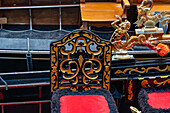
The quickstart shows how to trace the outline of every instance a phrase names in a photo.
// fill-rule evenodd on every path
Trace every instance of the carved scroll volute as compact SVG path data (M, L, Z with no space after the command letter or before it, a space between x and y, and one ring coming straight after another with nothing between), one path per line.
M102 66L101 62L97 59L90 59L87 61L85 61L84 65L83 63L82 71L85 76L89 79L93 80L98 78L98 77L97 73L101 71L102 67ZM89 63L91 64L90 69L86 74L85 70L85 66L88 62ZM98 62L98 68L96 69L94 69L93 64L94 66L93 62L94 61ZM91 78L90 74L96 74L96 76L92 77Z
M98 49L98 51L96 52L91 51L90 48L90 44L91 44L95 43L93 41L89 41L87 44L86 49L89 54L98 55L102 52L102 48L101 47L97 47Z
M72 74L71 75L73 76L67 77L66 78L65 74L63 74L63 78L66 79L72 79L77 76L78 72L79 72L79 68L77 62L73 60L68 58L68 59L63 60L60 65L60 69L62 73ZM71 68L71 64L75 64L76 66L76 72L72 72ZM67 61L69 66L68 69L64 69L63 66L64 62L65 64ZM68 55L68 57L69 57L69 56Z
M70 51L66 52L62 49L64 49L64 47L62 47L61 46L60 51L63 55L67 55L72 54L76 51L76 46L74 42L72 41L70 41L69 44L71 44L73 47L74 48Z

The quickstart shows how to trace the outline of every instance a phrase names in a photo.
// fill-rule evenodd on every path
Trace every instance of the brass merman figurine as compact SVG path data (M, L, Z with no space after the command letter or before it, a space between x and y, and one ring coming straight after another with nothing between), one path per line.
M126 19L123 23L121 17L117 15L115 15L117 19L118 20L116 20L110 24L115 28L115 30L110 39L110 40L115 47L116 50L123 48L121 47L123 43L121 38L124 36L126 37L126 41L128 41L130 37L129 38L128 30L129 30L131 25L129 21L127 20Z
M141 45L146 46L151 49L154 50L156 50L159 55L162 56L166 55L169 51L169 49L167 45L159 44L156 46L151 43L151 41L155 40L156 38L151 34L148 38L144 35L146 34L141 34L137 36L133 36L129 37L128 30L130 29L130 25L131 25L129 21L128 20L122 21L123 20L119 17L121 16L116 16L117 20L116 20L110 24L115 28L115 30L110 39L110 40L112 44L112 49L113 51L117 51L120 53L114 58L120 58L118 57L125 58L129 58L127 54L127 51L125 50L131 49L134 45L138 44ZM123 35L124 36L126 37L126 40L122 40Z
M140 28L146 29L150 29L154 28L156 31L156 27L155 27L156 25L162 18L163 17L169 12L165 11L164 11L160 13L153 15L151 12L151 10L153 6L153 1L151 0L143 0L141 4L138 8L140 11L138 15L137 20L134 24L138 24L136 26ZM169 21L169 19L167 19L161 22L162 25L165 21Z

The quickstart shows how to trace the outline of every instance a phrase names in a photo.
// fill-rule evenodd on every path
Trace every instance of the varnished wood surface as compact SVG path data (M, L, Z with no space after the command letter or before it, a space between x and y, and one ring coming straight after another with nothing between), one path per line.
M32 24L35 25L59 25L59 8L48 8L44 9L33 9L31 10L32 14ZM8 7L13 6L11 7L24 6L35 6L39 5L39 6L43 5L66 4L73 4L80 3L80 1L78 0L0 0L0 6L4 7ZM28 25L30 20L29 14L29 10L27 9L18 9L16 10L12 9L10 10L0 10L0 17L5 17L8 19L8 23L6 24L13 24ZM61 19L62 25L80 25L80 8L78 7L68 7L66 8L61 8ZM2 6L1 4L2 2Z
M58 4L58 0L32 0L31 3L31 5L45 5Z
M79 7L74 7L70 8L62 8L61 12L62 10L61 14L62 12L62 17L61 15L62 19L61 17L62 25L80 25L80 11Z
M170 11L170 2L169 4L167 3L163 4L159 4L155 3L153 6L154 7L150 10L153 12L157 11L161 12L166 11ZM169 12L169 14L170 14L170 13Z
M29 0L1 0L2 4L2 6L24 6L29 5Z
M33 25L58 25L59 23L59 10L57 9L32 9L32 19Z
M33 25L59 25L59 8L51 8L47 9L32 9L32 19ZM20 10L1 10L2 13L0 15L2 15L8 19L8 23L6 24L29 24L29 10L27 9L22 10L18 9ZM62 16L62 25L79 25L80 23L80 11L79 7L74 7L70 8L61 8L62 13L61 18Z
M5 10L1 13L3 13L3 17L6 17L8 21L8 24L29 24L29 14L28 10Z
M106 22L107 21L112 21L116 19L114 16L115 15L122 15L123 11L121 4L117 3L109 2L87 2L84 4L80 4L81 12L82 21L92 21L90 22L95 21L93 22L100 21L98 22L102 21L100 22L104 21Z

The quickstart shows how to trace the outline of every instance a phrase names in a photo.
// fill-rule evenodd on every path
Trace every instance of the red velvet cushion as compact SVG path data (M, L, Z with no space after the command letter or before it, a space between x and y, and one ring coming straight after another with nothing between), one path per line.
M60 106L61 104L60 111L62 113L110 113L110 111L107 101L106 101L104 96L100 95L65 95L60 98Z
M148 102L148 103L151 107L152 105L152 108L160 109L159 108L165 109L169 109L170 107L170 92L154 92L152 93L148 93L148 99L149 97Z

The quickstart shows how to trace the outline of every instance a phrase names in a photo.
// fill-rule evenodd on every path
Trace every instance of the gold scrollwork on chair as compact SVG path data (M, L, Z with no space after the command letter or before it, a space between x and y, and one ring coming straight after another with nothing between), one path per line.
M51 91L54 91L59 88L61 89L65 88L69 88L73 90L75 90L79 89L79 86L85 90L104 87L104 88L109 89L110 85L110 77L111 55L111 46L110 42L101 40L101 39L89 31L85 30L78 30L69 34L59 41L51 43ZM99 81L102 79L102 82ZM95 82L95 85L91 85L94 84Z

